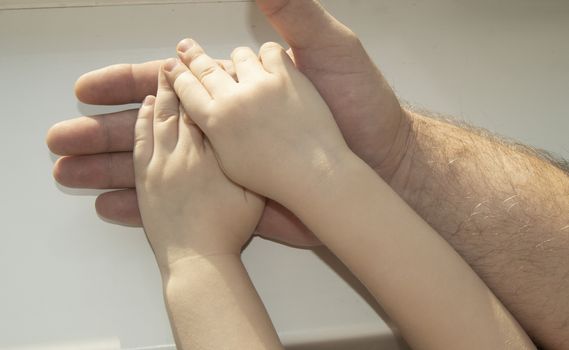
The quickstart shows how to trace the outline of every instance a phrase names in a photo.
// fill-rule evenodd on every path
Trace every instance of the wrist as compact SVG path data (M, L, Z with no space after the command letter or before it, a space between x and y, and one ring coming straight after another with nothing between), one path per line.
M296 211L301 210L303 206L320 205L326 205L326 201L330 194L339 192L352 173L364 167L371 171L365 163L347 147L340 149L333 153L322 157L322 161L316 163L312 166L305 169L305 176L296 185L285 191L275 200L283 205L297 215Z
M223 218L218 212L206 218L209 213L202 213L196 216L191 216L183 221L187 223L185 228L178 224L172 225L165 221L159 226L154 223L145 223L145 232L153 251L160 270L168 273L174 265L194 259L202 259L215 256L240 256L242 248L250 238L258 220L246 220L244 213L235 210L233 214L227 212Z
M408 160L412 158L414 140L417 132L415 123L416 115L412 112L404 108L401 108L401 118L394 138L389 150L378 163L371 165L378 175L380 175L386 182L391 183L393 179L401 173L402 173Z
M185 279L190 275L195 276L201 274L208 270L203 267L224 266L238 265L242 264L240 252L220 252L206 255L198 254L192 254L161 265L159 263L159 267L165 286L171 279Z

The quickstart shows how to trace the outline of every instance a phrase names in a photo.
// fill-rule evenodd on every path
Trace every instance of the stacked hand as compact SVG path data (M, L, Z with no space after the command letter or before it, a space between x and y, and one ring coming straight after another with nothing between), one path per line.
M273 43L264 44L258 57L250 48L237 48L232 55L237 82L191 39L185 39L178 44L179 58L166 61L160 73L157 97L148 96L141 107L135 129L134 163L138 200L145 228L160 265L168 266L182 258L223 254L237 254L254 229L262 212L263 200L247 189L282 202L288 198L305 196L331 173L336 165L351 154L327 106L307 78L300 73L282 47Z
M394 173L404 150L408 118L401 108L395 96L353 33L330 15L314 0L257 0L257 4L292 48L290 52L297 68L310 79L329 107L349 147L381 175L387 179ZM132 156L134 127L137 111L131 110L108 115L78 118L57 124L49 131L48 144L53 153L64 155L55 165L54 175L61 184L72 187L105 188L114 190L98 197L96 204L99 215L116 222L131 225L141 225L141 220L136 195ZM118 104L142 101L145 96L155 94L161 60L142 64L112 66L86 74L77 81L76 90L78 98L85 103L100 104ZM318 240L287 210L273 201L268 201L257 231L264 236L294 244L305 245L317 244Z
M273 43L264 44L258 57L250 48L238 48L233 52L232 57L238 83L199 47L192 39L185 39L178 46L178 53L182 62L173 59L165 63L166 76L179 96L185 110L206 134L217 152L221 166L232 180L250 189L273 199L278 199L309 180L311 170L317 166L321 172L329 171L335 160L348 150L328 108L311 83L298 71L282 47Z
M232 182L224 175L218 165L213 149L198 127L191 121L181 108L177 97L164 76L160 75L157 97L150 96L146 98L140 110L135 129L134 159L137 191L140 209L143 219L144 227L161 269L166 272L174 264L186 258L203 257L218 255L239 255L241 248L250 237L262 213L264 202L262 198L246 190Z

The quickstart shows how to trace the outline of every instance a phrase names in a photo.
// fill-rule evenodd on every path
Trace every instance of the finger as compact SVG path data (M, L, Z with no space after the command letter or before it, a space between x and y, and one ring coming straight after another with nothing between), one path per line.
M54 166L53 175L57 182L65 186L75 188L108 189L126 188L135 187L134 175L133 158L131 152L122 152L120 153L110 153L82 156L73 156L63 157L57 160Z
M95 204L96 210L99 215L105 219L114 223L130 226L142 226L142 221L138 205L136 193L135 189L125 189L127 190L122 190L103 193L97 197Z
M339 35L348 36L349 31L346 27L329 14L317 0L301 0L297 1L283 0L256 0L258 6L268 19L271 24L286 41L290 46L296 49L306 49L322 47L323 44L332 45L336 43Z
M157 79L162 60L157 60L139 64L121 64L113 65L86 73L79 78L75 85L75 93L78 99L85 103L103 105L110 105L140 102L148 95L155 95L157 87Z
M190 116L186 114L186 113L182 106L180 109L179 128L179 139L177 147L177 150L186 153L193 149L203 149L203 134L197 125L191 118Z
M158 60L137 64L119 64L113 65L89 72L81 76L75 83L75 93L78 99L84 103L98 105L115 105L140 102L148 95L155 95L157 90L157 79L160 67L165 60ZM218 62L233 78L235 75L230 61L225 60L219 60Z
M206 89L202 84L192 73L187 66L183 64L177 59L171 59L164 65L163 70L168 82L176 93L184 109L199 126L204 126L207 116L207 108L212 101L211 97Z
M191 39L184 39L177 45L178 55L181 60L191 71L205 87L214 98L222 94L229 92L235 87L236 83L234 79L225 71L220 66L217 62L207 55L200 45Z
M239 47L234 50L231 55L232 60L235 68L237 78L239 82L252 81L258 79L263 76L266 72L263 67L258 57L250 48L246 47Z
M155 152L157 156L169 154L175 149L178 140L179 103L178 98L165 77L164 73L159 74L159 82L155 106L154 130Z
M237 81L237 77L233 63L231 60L217 60L218 64L235 80L233 81Z
M58 123L51 127L47 134L46 141L49 148L53 153L61 155L79 155L112 152L132 151L134 142L134 126L136 121L138 110L128 110L121 112L96 116L75 118Z
M135 126L135 139L134 150L135 172L139 169L144 169L150 161L152 157L154 145L153 130L153 124L155 97L150 95L144 100L144 102L139 111L137 120Z
M295 66L292 60L283 47L276 43L272 42L268 42L261 46L259 55L261 59L264 68L267 71L274 74L294 74L296 70Z

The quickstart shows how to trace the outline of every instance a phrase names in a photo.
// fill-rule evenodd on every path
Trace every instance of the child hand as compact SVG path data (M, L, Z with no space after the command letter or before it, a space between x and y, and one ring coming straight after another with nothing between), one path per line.
M195 124L185 115L176 95L163 74L160 74L157 97L147 96L140 110L135 129L134 162L137 194L144 227L161 269L167 268L180 259L191 257L225 254L239 254L242 247L252 234L262 213L264 205L264 199L230 181L220 169L216 158L209 142Z
M310 81L298 71L282 47L274 43L268 43L262 46L259 59L249 48L238 48L231 54L237 77L238 83L212 59L204 53L203 49L191 39L185 39L178 44L178 54L182 62L172 59L165 64L164 73L178 95L183 106L211 141L224 171L234 181L256 192L277 200L292 193L302 193L331 171L348 149L328 107Z

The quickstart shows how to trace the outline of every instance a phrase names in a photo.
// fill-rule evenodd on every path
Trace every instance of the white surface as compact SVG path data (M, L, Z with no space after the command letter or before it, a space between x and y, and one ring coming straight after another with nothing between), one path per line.
M0 0L0 9L19 9L42 8L71 7L100 6L106 6L151 4L164 4L187 3L195 3L218 2L220 0ZM241 2L252 1L254 0L223 0L223 2Z
M117 337L113 339L108 339L86 340L75 342L68 342L53 344L45 343L37 345L32 345L11 347L11 350L121 350L121 346L120 342Z
M4 152L2 157L0 217L2 240L0 247L0 348L26 344L53 343L117 337L125 348L171 344L172 340L162 300L159 275L142 230L109 225L95 217L92 192L58 188L50 176L53 159L44 144L45 133L51 124L70 117L109 110L77 104L72 91L75 78L89 70L117 62L139 62L173 55L175 42L189 34L203 43L210 52L223 58L237 45L259 46L261 42L277 38L250 3L214 3L200 4L9 11L0 11L0 94L2 101L0 144ZM402 98L441 112L458 115L472 122L567 157L569 153L566 99L569 87L569 3L561 0L454 1L450 0L410 1L351 1L337 0L324 2L360 36ZM350 284L357 285L345 270L337 269L347 282L311 251L297 250L256 239L245 253L246 264L282 338L290 344L309 343L343 330L346 337L376 331L378 336L389 334L389 329ZM320 252L326 261L334 260L325 252Z

